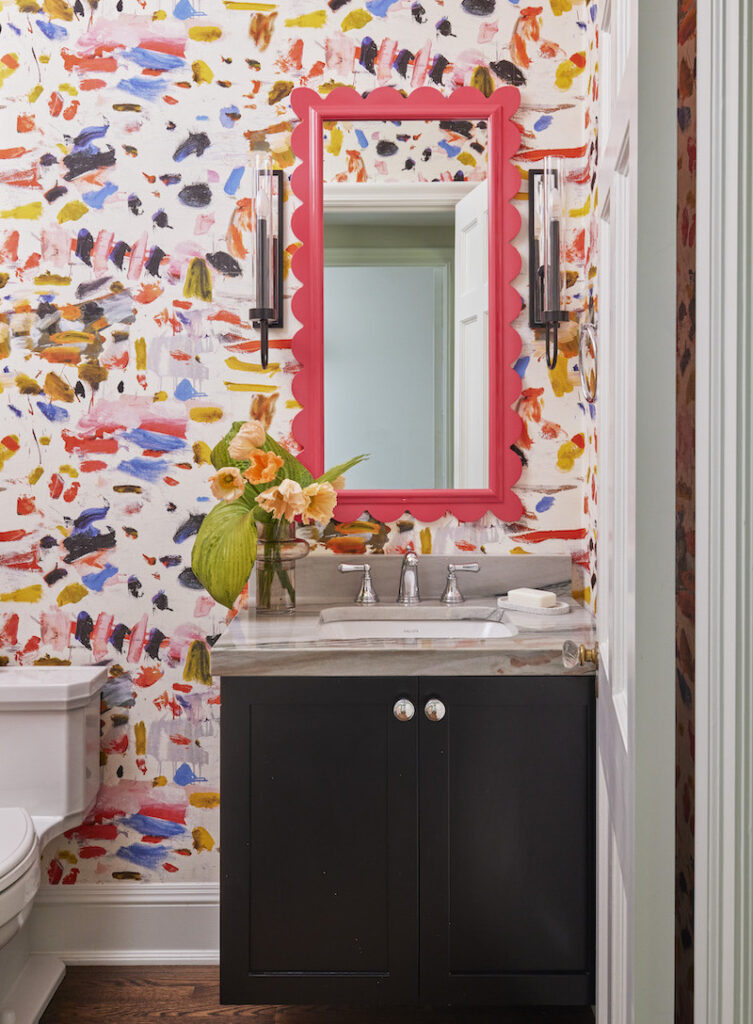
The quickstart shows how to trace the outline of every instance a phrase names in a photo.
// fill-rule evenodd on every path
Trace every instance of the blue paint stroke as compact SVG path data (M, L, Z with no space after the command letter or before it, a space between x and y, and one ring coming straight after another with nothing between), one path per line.
M550 126L553 120L553 116L544 114L538 118L534 125L534 131L539 132L543 131Z
M170 468L169 463L163 460L156 460L149 458L136 458L121 461L116 468L125 473L133 476L150 483L157 482L167 471Z
M19 418L21 418L23 414L21 410L9 403L8 408Z
M589 408L590 416L592 421L596 419L596 406L595 402L591 402L593 403L589 403Z
M174 397L179 400L184 401L200 397L206 397L206 394L196 391L191 383L188 379L183 379L177 385L174 392Z
M137 46L123 52L122 56L132 61L139 66L151 70L173 70L185 66L185 61L179 56L158 51L154 51Z
M359 146L363 149L368 148L368 141L366 136L361 129L356 129L355 133Z
M102 693L106 708L123 707L127 708L135 706L135 693L131 676L126 672L122 676L110 678L105 683Z
M96 139L104 137L108 131L109 125L100 125L83 128L79 133L74 140L74 150L80 150L88 148L91 142Z
M121 435L125 440L133 442L143 449L154 451L168 452L180 450L186 447L185 441L171 435L139 428L135 428Z
M597 10L597 6L598 5L594 4L589 8L589 12L592 22L596 22Z
M189 0L178 0L178 2L173 9L173 15L180 20L185 20L194 17L205 17L206 15L202 12L197 11L192 5Z
M82 580L89 589L94 591L101 592L106 581L118 573L118 569L108 562L103 569L97 573L92 573L82 576Z
M61 406L57 406L51 403L47 403L40 400L36 403L38 408L46 418L51 422L58 422L68 420L69 414L67 410Z
M547 511L553 506L555 499L553 496L546 496L541 498L535 507L536 512L539 513Z
M115 854L122 859L141 867L152 869L157 869L168 856L168 851L159 846L136 843L126 847L120 847Z
M150 100L155 100L161 97L167 87L167 83L154 79L146 79L136 77L128 79L124 79L117 83L117 88L141 99Z
M90 208L101 210L106 199L111 195L117 192L118 188L114 183L108 181L100 190L92 191L83 194L83 199Z
M526 372L530 361L530 356L521 356L515 363L513 368L518 375L522 378L524 378Z
M176 771L173 778L173 782L181 786L185 786L197 783L204 783L208 781L206 778L196 776L191 768L187 763L183 763Z
M238 107L234 105L232 105L220 109L220 121L223 126L229 128L233 127L238 123L240 112Z
M47 38L51 40L58 40L67 38L68 34L67 29L61 25L54 25L50 22L46 22L41 19L37 19L36 23L38 27Z
M98 507L93 507L85 509L80 513L74 521L74 527L73 534L87 530L94 522L100 521L106 518L110 509L109 505Z
M207 502L211 499L207 496L198 496L195 500L202 502Z
M368 0L366 5L368 12L377 17L386 17L387 14L390 8L397 0Z
M144 835L164 838L184 834L186 830L184 826L178 823L138 813L135 813L123 819L120 824L126 827L132 828Z
M454 146L447 141L443 140L439 142L439 147L445 151L449 157L453 158L457 156L461 151L461 147Z
M231 196L235 195L245 172L245 166L238 166L233 169L228 177L224 187L224 191L227 195Z

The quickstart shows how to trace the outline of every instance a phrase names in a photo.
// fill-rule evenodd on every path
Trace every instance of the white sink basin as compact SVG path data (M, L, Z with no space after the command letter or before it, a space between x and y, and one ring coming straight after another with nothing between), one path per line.
M325 609L320 616L320 636L324 639L338 640L397 639L489 639L510 637L517 634L517 629L506 621L500 621L500 613L488 606L448 606L427 604L408 607L384 605L365 607L354 606Z

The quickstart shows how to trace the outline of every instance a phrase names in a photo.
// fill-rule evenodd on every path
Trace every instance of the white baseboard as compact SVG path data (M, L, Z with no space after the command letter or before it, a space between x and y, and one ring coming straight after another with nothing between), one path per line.
M69 965L170 965L213 965L219 963L219 885L215 883L106 883L84 884L40 889L28 926L32 952L55 955Z

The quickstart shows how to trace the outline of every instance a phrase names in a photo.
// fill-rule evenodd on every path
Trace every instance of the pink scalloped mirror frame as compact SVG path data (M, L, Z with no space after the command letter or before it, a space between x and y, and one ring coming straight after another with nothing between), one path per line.
M521 309L521 299L512 284L520 269L522 259L512 243L520 228L520 216L511 203L520 186L520 174L512 161L520 146L520 130L512 120L521 98L515 87L502 87L487 98L475 88L460 88L448 97L431 88L421 88L405 96L391 87L379 88L364 97L351 88L337 87L324 98L309 88L294 88L290 102L300 122L292 134L292 148L300 163L291 177L291 188L301 203L292 216L292 231L301 243L293 255L291 268L300 285L293 297L292 310L301 327L292 341L293 355L301 366L293 381L293 393L302 408L293 421L293 436L302 449L301 460L316 477L324 471L323 248L323 176L322 129L324 120L420 120L485 119L488 124L489 233L489 289L490 459L488 488L456 490L344 490L339 493L335 519L350 522L366 512L380 522L395 521L406 512L425 523L450 513L463 521L478 520L489 511L506 523L519 520L523 505L512 489L521 472L520 458L510 449L521 436L522 422L514 407L520 394L520 377L512 367L520 354L520 339L512 324Z

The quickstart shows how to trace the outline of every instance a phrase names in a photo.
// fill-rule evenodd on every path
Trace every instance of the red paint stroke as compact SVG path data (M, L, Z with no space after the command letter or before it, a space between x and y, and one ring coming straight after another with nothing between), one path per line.
M0 542L9 542L22 540L26 536L30 535L31 531L26 531L22 529L0 532Z
M118 356L112 356L108 358L102 358L100 361L102 366L108 369L123 369L127 367L129 363L129 354L127 350L125 350Z
M94 472L103 470L107 468L107 463L99 460L87 460L79 464L80 471L86 473Z
M90 71L112 72L118 70L118 63L114 55L104 56L102 47L95 49L93 56L76 56L64 48L60 51L66 71L78 70L79 72Z
M208 698L207 703L213 705L221 705L221 698L219 694L214 697Z
M129 743L128 735L126 732L123 736L116 740L112 740L102 744L102 748L105 753L114 753L123 754L127 751Z
M3 647L16 645L19 622L19 615L16 613L11 613L6 619L0 631L0 643Z
M69 839L74 838L78 840L95 839L104 839L113 840L117 838L118 832L116 824L105 824L85 823L66 831L64 834Z
M573 443L582 450L586 449L585 448L585 438L582 433L578 433L571 438L572 443Z
M163 482L169 486L178 486L178 481L172 477L166 476L163 478Z
M543 531L534 531L515 535L515 540L533 543L539 543L546 540L558 539L567 540L573 540L584 539L586 535L586 528L580 528L578 529L571 529Z
M587 143L582 146L567 148L539 149L522 149L517 152L514 159L531 162L540 160L547 156L559 156L565 158L576 158L584 156L587 150L588 145Z
M70 121L74 118L78 110L80 104L78 100L73 100L65 109L63 112L63 119Z
M154 706L159 710L164 710L169 708L174 718L180 717L182 711L181 707L175 699L170 697L165 689L161 695L153 700Z
M0 175L0 182L10 186L26 188L36 188L40 189L43 187L38 175L38 169L36 165L31 168L24 170L6 172Z
M80 363L82 357L80 352L74 348L62 347L64 348L49 348L42 351L37 354L50 363L76 365Z
M16 229L8 233L0 251L0 256L7 262L16 263L18 259L18 247L20 239L20 232Z
M73 885L76 881L80 872L79 868L72 868L70 872L63 877L61 885Z
M163 294L163 290L162 286L156 283L145 283L134 296L136 302L146 305L156 300L159 296Z
M16 129L19 134L34 130L35 126L35 114L19 114L17 117L17 125Z
M101 79L94 78L81 81L80 86L81 91L90 91L100 89L105 87L107 83Z
M176 437L185 438L186 434L186 425L185 421L178 421L170 419L154 417L140 421L140 428L152 432L160 433Z
M91 637L93 655L97 661L103 660L107 654L107 643L114 624L114 615L103 612L99 612Z
M570 55L569 59L575 66L581 68L581 69L585 68L586 62L586 57L584 51L580 51Z
M191 739L183 734L175 734L170 737L170 741L178 745L187 746L191 744Z
M182 856L191 856L191 852L189 849L181 848L183 849L178 849L173 852L175 853Z
M144 666L133 678L134 684L140 688L147 688L153 685L162 677L164 673L162 669L158 667Z
M27 552L16 552L4 555L0 555L0 566L11 569L23 571L34 571L41 572L42 566L38 559L38 549L35 547Z
M133 628L129 641L127 660L132 663L139 662L146 644L147 632L147 625L148 617L146 612Z
M458 541L454 543L458 549L462 551L469 552L477 550L477 545L467 541Z
M185 683L174 683L172 687L173 690L184 693L190 693L192 690L192 685Z
M118 450L118 441L114 438L102 438L100 429L95 433L100 436L85 438L72 434L66 430L62 430L62 436L67 453L78 451L91 454L98 453L115 454ZM121 429L121 425L114 425L106 429L112 430Z
M81 859L91 859L105 855L107 851L104 847L98 846L86 846L80 848L78 854Z
M54 473L51 478L48 485L50 496L54 499L59 498L63 492L64 486L64 481L62 477L59 473Z
M73 501L76 497L80 488L80 481L73 481L69 487L64 491L63 497L64 501L69 503Z
M236 314L224 309L220 309L216 313L209 315L207 319L210 321L221 321L234 324L240 326L241 324L241 318Z
M31 150L23 147L12 147L5 149L0 149L0 159L16 159L32 151Z
M146 37L139 40L139 47L153 51L165 53L183 57L185 54L185 40L180 38L150 37Z
M582 262L585 257L585 246L586 234L585 229L578 231L574 240L571 245L567 247L566 251L568 260L572 262Z
M164 862L162 866L165 871L172 872L176 872L179 870L178 867L168 862Z
M174 822L180 824L184 824L186 815L186 804L174 804L158 802L148 802L139 807L139 814L146 816Z
M50 863L47 870L48 880L51 885L56 885L60 883L63 875L63 869L61 863L55 857Z
M53 91L50 97L48 104L49 111L52 117L58 117L63 109L63 99L59 92Z
M139 841L152 844L160 844L166 836L152 835L143 835Z
M177 361L181 361L185 362L193 360L193 355L189 353L185 352L181 350L170 350L170 356Z
M527 51L527 42L537 42L540 37L540 25L538 17L542 13L543 7L527 7L522 9L514 26L510 42L510 55L513 63L520 67L526 68L532 63Z

